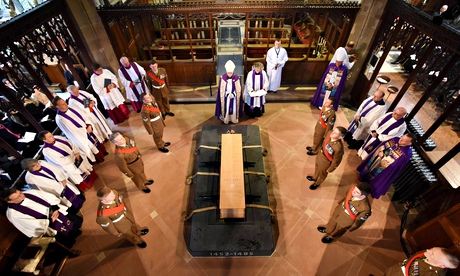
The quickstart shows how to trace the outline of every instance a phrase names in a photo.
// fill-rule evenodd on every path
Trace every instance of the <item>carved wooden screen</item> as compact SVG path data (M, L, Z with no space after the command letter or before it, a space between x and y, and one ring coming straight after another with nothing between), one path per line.
M245 30L243 42L244 63L246 72L255 61L263 61L267 51L273 44L275 37L281 37L283 45L287 50L292 62L282 82L288 84L302 84L318 82L324 69L336 48L343 45L347 39L359 5L355 3L338 4L332 1L327 3L310 4L295 0L291 1L231 1L231 8L223 1L212 1L206 4L196 1L151 5L127 5L107 6L100 8L98 12L106 26L117 56L127 55L145 65L152 59L156 59L174 76L179 71L188 76L194 75L187 84L202 84L209 79L209 68L215 67L217 28L217 21L231 19L245 21ZM197 68L186 63L197 63L210 62L206 67L206 78L194 70L189 72L182 71L184 67ZM134 28L133 22L144 22L142 30L131 30L128 36L121 35L119 30ZM174 84L180 84L173 76L170 81ZM305 75L298 74L298 71L309 72ZM184 78L180 78L180 83L185 84Z

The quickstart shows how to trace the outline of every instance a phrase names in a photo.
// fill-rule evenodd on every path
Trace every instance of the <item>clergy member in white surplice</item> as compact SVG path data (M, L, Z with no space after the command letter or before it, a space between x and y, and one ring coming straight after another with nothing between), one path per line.
M78 148L73 145L68 139L62 136L54 135L48 131L43 131L38 134L38 138L44 142L42 153L46 161L51 163L54 165L59 167L65 171L69 178L73 183L78 185L84 181L90 175L93 170L93 168L84 154L80 152Z
M72 107L77 107L81 109L85 108L84 107L84 100L87 99L95 101L97 104L97 99L90 93L86 91L80 90L77 86L73 85L68 85L67 90L70 94L70 96L67 101L69 106Z
M2 197L8 204L8 208L6 211L6 215L9 221L21 232L28 237L37 237L45 235L67 238L71 236L73 232L81 226L81 221L76 223L72 216L68 215L68 207L62 204L59 198L52 194L38 190L32 189L22 192L14 188L3 192Z
M65 101L58 97L53 98L53 105L58 109L57 114L55 120L57 125L65 135L73 144L77 146L80 151L92 162L96 162L96 158L95 155L99 153L99 151L96 146L94 142L89 139L89 135L93 132L91 122L89 117L83 117L84 113L80 110L75 108L69 107Z
M361 103L352 121L349 126L347 135L345 139L349 145L349 149L358 149L361 147L369 133L369 129L373 122L379 118L385 113L386 107L385 103L383 99L386 94L380 89L374 92L373 96L369 97Z
M145 82L146 73L143 67L142 67L135 62L130 62L127 57L124 56L120 58L120 63L121 65L118 71L118 75L122 83L125 88L127 98L131 101L131 104L134 110L139 113L142 107L143 102L141 95L150 93Z
M264 70L263 64L257 61L253 66L252 70L248 74L246 79L246 83L244 93L244 104L245 113L250 117L260 117L264 113L265 97L266 96L269 84L268 76Z
M238 75L234 74L235 65L232 60L228 60L225 65L226 73L222 75L219 81L218 88L216 99L215 116L221 120L226 124L230 122L234 123L238 123L240 113L242 109L241 94L241 84L240 79Z
M287 52L281 45L281 39L277 38L274 43L274 47L270 48L267 53L266 59L267 65L267 74L269 78L270 83L268 88L268 92L274 92L276 93L279 88L281 83L282 71L285 64L288 60Z
M358 154L363 160L381 143L389 140L396 137L401 137L405 132L407 127L405 121L405 115L407 114L407 110L403 107L397 107L393 112L389 112L385 114L375 121L373 123L370 128L370 131L362 147L358 150Z
M118 124L128 119L130 111L124 103L125 100L119 89L118 81L115 75L107 69L103 69L99 64L94 64L93 67L94 68L93 73L90 79L92 86L94 90L99 96L102 102L110 117L115 124Z
M79 90L75 85L70 85L67 89L71 96L68 100L68 106L74 108L82 112L83 117L88 117L92 123L93 127L94 127L93 131L99 142L102 143L107 140L112 133L112 131L108 124L108 122L100 111L97 106L97 102L94 96L89 93L85 91Z
M73 214L77 213L80 209L85 201L83 196L76 186L68 180L68 176L65 171L61 169L61 168L43 160L39 160L27 158L21 161L22 168L27 171L25 178L26 184L33 185L40 190L46 192L50 193L61 199L62 204L66 205Z

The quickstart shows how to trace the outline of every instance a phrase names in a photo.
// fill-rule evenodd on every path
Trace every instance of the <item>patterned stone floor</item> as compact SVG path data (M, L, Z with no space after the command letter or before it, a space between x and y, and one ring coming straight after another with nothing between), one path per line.
M355 179L354 171L359 161L355 152L347 149L341 165L325 182L321 188L315 191L308 190L306 175L314 171L314 158L306 155L304 149L311 141L315 122L320 110L311 110L309 103L268 103L264 116L258 119L244 120L241 124L258 124L263 132L263 142L269 153L265 161L271 172L271 181L279 230L279 236L275 253L270 257L236 258L194 258L187 252L183 237L183 218L187 197L187 188L184 182L188 174L193 134L207 123L219 123L213 116L214 104L173 105L172 110L177 116L167 118L164 139L172 143L170 154L163 154L156 150L152 140L143 127L139 115L133 112L129 121L116 128L136 138L142 153L147 175L155 179L151 194L145 194L137 190L133 184L117 170L111 155L97 169L100 179L95 186L105 184L118 190L123 194L138 223L150 227L150 232L145 238L148 244L147 249L138 249L105 233L95 222L97 201L94 189L86 192L87 200L83 209L84 218L83 233L75 246L82 251L81 256L68 260L62 275L282 275L382 275L385 268L404 258L399 243L399 218L387 195L373 202L373 214L362 228L345 236L331 245L321 244L322 235L316 231L316 225L327 222L331 210L344 195L348 187ZM344 115L340 110L336 125L348 125Z

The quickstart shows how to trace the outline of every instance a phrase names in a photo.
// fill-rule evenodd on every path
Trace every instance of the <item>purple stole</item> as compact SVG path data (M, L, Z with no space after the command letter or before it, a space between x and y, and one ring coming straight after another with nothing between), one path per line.
M65 157L70 155L70 154L62 149L61 149L54 144L45 143L44 146L45 148L49 148L52 149L57 152L61 154ZM65 145L71 149L72 151L72 148L70 144L66 141L62 139L56 138L55 139L55 140Z
M398 127L404 123L404 118L401 118L391 125L381 133L387 135L390 131ZM383 125L392 118L392 114L388 114L381 122L378 126L379 127Z
M382 100L377 103L376 104L371 97L365 104L364 103L363 110L370 104L374 102L375 103L373 106L369 108L360 114L361 117L365 117L369 112L382 103L384 103L383 100ZM354 120L353 120L348 128L348 131L352 133L354 133L358 127L360 125Z
M143 79L142 81L142 76L139 70L135 64L134 63L130 63L130 67L132 67L137 75L139 80L141 81L141 85L144 92L146 90L145 87ZM126 69L123 65L121 65L120 70L125 78L131 81L133 81L132 80L129 74ZM131 88L139 102L140 100L140 93L137 91L136 84ZM128 69L130 69L129 67Z
M84 126L85 124L86 126L85 121L81 115L76 111L70 107L69 106L68 110L75 114L83 122L83 126L67 114L66 113L66 112L57 111L58 115L60 115L71 122L78 128L80 128Z
M259 90L262 89L263 89L263 75L262 71L258 74L254 71L256 70L252 70L252 86L253 92L255 89L255 77L256 75L260 75L260 81ZM254 104L254 97L251 97L251 101L250 102L252 108ZM261 96L261 102L263 101L264 97L265 96Z
M93 111L97 108L95 106L93 110L90 110L89 108L90 113L94 114L97 119L100 123L100 125L106 130L104 131L108 131L105 127L104 123L100 117L98 116L97 112Z
M234 112L233 108L235 99L236 99L236 89L235 82L236 82L238 77L237 76L236 77L236 79L234 74L231 79L232 83L232 95L233 93L235 97L231 99L230 99L228 115L232 115ZM219 82L219 90L220 88L220 87L222 79L227 82L229 81L227 73L226 75L225 73ZM224 105L224 115L226 115L227 113L227 97L225 97ZM223 91L224 93L227 91Z
M398 127L404 123L404 118L401 118L395 122L385 129L382 133L383 134L387 135L390 131ZM381 142L377 136L373 142L364 148L365 151L369 153L374 150L376 146L380 144ZM383 125L392 118L392 114L389 114L379 123L378 128ZM370 140L372 136L370 135L369 135L364 144L365 144Z
M83 100L82 100L76 96L75 97L72 93L70 97L71 98L81 103L84 108L84 104ZM78 94L82 96L86 99L88 99L88 97L87 97L81 93Z
M73 222L68 219L65 215L58 211L59 215L57 219L53 222L51 220L49 226L60 234L67 235L70 233L73 227ZM49 219L48 215L43 214L36 211L28 207L18 204L8 203L9 208L13 209L21 213L26 214L36 219ZM48 202L32 194L24 193L25 197L30 200L42 205L48 208L52 207Z
M55 175L51 170L47 168L42 164L39 165L41 165L41 169L37 171L31 171L30 173L35 175L38 176L44 177L49 179L54 180L59 183ZM42 170L48 174L48 175L45 174L40 171Z
M72 208L77 210L81 208L83 201L81 197L73 192L70 188L66 186L63 190L60 196L65 198L71 202L72 206ZM41 164L41 169L47 173L49 174L47 175L39 171L32 171L31 173L38 176L44 177L49 179L54 180L60 184L55 175L52 171Z

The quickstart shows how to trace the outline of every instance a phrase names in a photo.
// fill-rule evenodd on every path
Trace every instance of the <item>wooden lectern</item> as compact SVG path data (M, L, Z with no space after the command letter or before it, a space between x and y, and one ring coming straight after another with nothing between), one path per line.
M221 158L220 181L220 202L219 206L220 210L220 219L231 218L245 218L245 191L244 182L243 159L242 138L242 134L222 134L221 141Z

